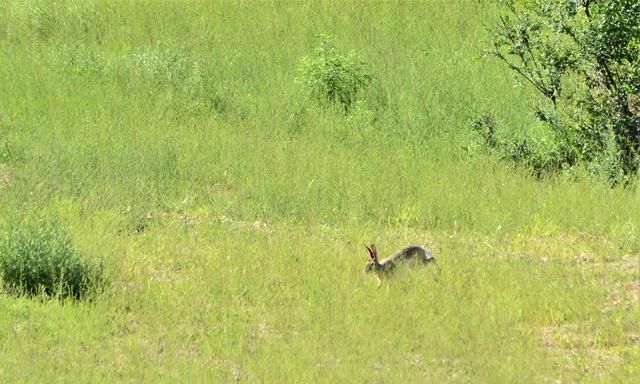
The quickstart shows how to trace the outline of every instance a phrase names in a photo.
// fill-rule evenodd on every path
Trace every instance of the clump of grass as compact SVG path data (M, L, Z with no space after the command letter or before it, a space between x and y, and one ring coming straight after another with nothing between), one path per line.
M356 95L367 87L372 82L372 77L360 57L353 51L346 55L340 53L331 39L324 35L318 35L319 42L312 56L306 56L301 61L299 69L300 75L297 80L307 88L312 97L323 103L339 105L346 113L356 100Z
M51 297L80 299L86 297L89 292L98 286L102 279L102 266L82 259L74 247L68 234L63 228L58 225L42 223L36 225L28 224L14 225L0 242L0 270L4 288L9 292L19 295L34 296L44 294Z

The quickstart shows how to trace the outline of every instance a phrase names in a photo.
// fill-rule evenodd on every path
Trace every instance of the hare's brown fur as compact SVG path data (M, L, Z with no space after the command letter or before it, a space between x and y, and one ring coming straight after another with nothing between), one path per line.
M394 272L397 265L400 264L407 264L410 266L417 264L426 264L435 260L431 252L425 247L421 245L410 245L399 250L390 256L382 260L379 260L376 248L374 244L369 246L365 246L369 254L370 258L365 267L365 273L375 273L378 282L378 286L380 286L382 278L388 277Z

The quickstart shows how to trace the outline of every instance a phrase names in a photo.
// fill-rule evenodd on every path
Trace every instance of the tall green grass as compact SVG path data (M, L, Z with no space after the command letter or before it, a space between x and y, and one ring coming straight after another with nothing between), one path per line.
M542 181L487 155L468 150L474 138L468 121L490 109L515 133L536 124L526 109L536 95L514 81L506 69L482 55L486 25L497 16L496 6L487 2L346 3L342 2L156 2L26 1L0 0L0 191L0 221L15 217L56 219L68 227L74 244L87 257L104 259L109 286L91 303L65 303L0 296L0 381L50 381L55 378L85 381L280 381L360 382L364 381L531 382L551 381L632 382L638 377L638 288L640 192L637 187L610 189L578 171ZM331 35L342 52L356 51L373 76L373 87L348 113L313 102L297 79L300 59L313 53L318 34ZM378 289L362 275L366 254L361 244L375 241L385 254L408 242L424 242L434 249L439 267L404 272Z

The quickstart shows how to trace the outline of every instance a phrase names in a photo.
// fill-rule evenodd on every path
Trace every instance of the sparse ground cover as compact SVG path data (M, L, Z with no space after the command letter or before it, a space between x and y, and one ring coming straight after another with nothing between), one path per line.
M168 2L2 1L0 7L0 221L5 234L13 222L52 220L64 227L82 259L103 261L106 284L97 296L87 301L63 301L0 294L0 382L98 381L301 382L636 382L640 376L640 192L637 186L611 188L578 169L547 179L537 179L476 149L469 121L487 109L514 132L536 125L527 108L537 97L492 59L482 57L486 23L497 14L491 2L343 3ZM319 34L331 37L336 48L363 61L372 81L348 108L316 102L300 82L303 57L313 57ZM430 245L438 261L437 267L403 271L380 287L362 272L367 256L362 244L376 242L382 255L413 241Z

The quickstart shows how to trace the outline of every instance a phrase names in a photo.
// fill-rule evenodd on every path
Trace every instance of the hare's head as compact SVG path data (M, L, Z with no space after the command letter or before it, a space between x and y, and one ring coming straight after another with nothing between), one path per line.
M369 246L364 245L369 254L370 258L365 267L365 273L369 273L377 271L379 268L379 264L377 252L376 248L374 244L373 244Z

